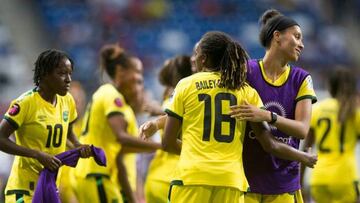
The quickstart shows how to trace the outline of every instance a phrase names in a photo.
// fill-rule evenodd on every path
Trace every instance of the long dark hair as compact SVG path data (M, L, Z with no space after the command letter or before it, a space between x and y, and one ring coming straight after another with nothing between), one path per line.
M277 30L278 31L283 31L288 28L295 25L299 25L296 21L291 18L285 16L281 13L278 11L274 9L270 9L265 11L261 17L260 16L259 22L261 26L259 35L259 39L262 46L266 48L269 48L271 44L271 41L273 37L273 32Z
M116 71L117 66L120 65L120 67L126 69L130 67L131 67L131 56L125 52L125 50L117 44L104 45L100 52L100 67L102 71L106 71L106 72L112 80L113 79L114 79Z
M238 42L233 41L230 36L222 32L216 31L212 31L206 33L200 40L199 46L202 51L207 57L206 59L209 60L208 66L207 68L214 71L219 71L221 74L221 78L220 85L226 88L231 89L240 89L244 85L246 80L247 62L249 58L247 53Z
M179 55L166 61L164 65L161 69L158 77L161 84L166 87L166 88L163 95L163 99L166 99L173 90L177 84L181 79L191 75L192 73L192 69L191 60L189 56L183 55Z
M64 59L68 59L71 63L71 68L73 69L74 64L72 59L68 56L68 54L62 51L54 49L48 49L40 54L37 59L34 65L35 65L33 79L34 84L38 87L40 82L42 78L42 77L50 73L52 73L55 68L58 68L63 61Z
M338 122L344 123L348 119L354 116L356 108L356 98L357 94L356 81L356 74L352 71L348 69L341 67L334 70L331 74L329 78L329 89L331 96L337 99L339 103Z

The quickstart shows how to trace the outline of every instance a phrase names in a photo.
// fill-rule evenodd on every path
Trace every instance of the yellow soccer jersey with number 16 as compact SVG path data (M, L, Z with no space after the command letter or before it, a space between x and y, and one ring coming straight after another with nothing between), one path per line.
M243 142L246 122L242 121L237 121L229 116L230 106L241 104L245 101L260 108L262 104L260 97L254 89L247 85L238 90L229 90L218 86L220 78L220 74L215 72L201 72L195 74L180 81L175 89L174 93L166 110L169 116L172 116L182 120L182 149L178 165L175 176L177 180L182 180L185 185L201 185L220 186L235 187L242 191L246 191L248 187L243 168L242 161L242 156Z

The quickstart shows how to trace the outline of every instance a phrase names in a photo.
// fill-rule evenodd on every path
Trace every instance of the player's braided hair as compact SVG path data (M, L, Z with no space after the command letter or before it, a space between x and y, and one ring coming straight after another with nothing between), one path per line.
M357 90L356 85L356 75L351 70L341 67L343 68L338 68L333 72L329 78L329 88L331 96L335 98L339 101L339 105L338 120L339 122L344 123L348 119L355 115Z
M240 89L244 85L246 80L247 62L249 58L247 52L243 49L239 43L232 40L230 36L222 32L216 31L212 31L206 33L202 38L199 45L201 49L203 54L207 56L206 60L209 60L210 63L207 68L214 71L219 71L221 74L221 78L220 85L226 88L231 89Z
M34 72L33 81L36 86L39 86L42 77L50 73L56 68L60 66L64 59L68 59L71 63L71 67L73 70L73 61L65 52L58 50L54 49L50 49L41 53L38 57L34 65L35 65Z

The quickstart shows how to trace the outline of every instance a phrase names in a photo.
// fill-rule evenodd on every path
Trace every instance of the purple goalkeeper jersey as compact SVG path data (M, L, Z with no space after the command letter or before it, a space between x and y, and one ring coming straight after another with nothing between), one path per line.
M294 161L290 161L277 158L270 154L265 152L260 144L251 133L250 127L247 127L244 143L243 158L245 173L250 186L250 192L265 194L278 194L295 191L300 189L300 184L299 163ZM296 98L302 84L305 79L309 74L301 68L295 67L291 67L287 81L282 86L275 86L266 82L261 70L258 60L249 60L247 79L250 85L257 90L263 102L266 109L276 113L279 115L289 119L294 119L295 113L295 109L297 101ZM271 126L271 133L280 141L298 149L299 147L300 140L279 131L273 126Z

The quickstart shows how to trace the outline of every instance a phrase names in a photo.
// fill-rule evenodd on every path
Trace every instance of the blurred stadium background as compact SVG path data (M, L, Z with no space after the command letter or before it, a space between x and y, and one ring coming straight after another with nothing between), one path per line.
M320 99L326 95L324 80L328 71L337 66L345 66L353 70L355 75L359 73L360 55L360 0L171 0L0 0L0 111L1 115L7 110L10 101L23 92L33 87L32 80L32 68L38 54L46 48L56 48L68 52L75 61L73 80L78 80L84 85L88 96L94 91L100 82L98 71L98 53L101 46L106 43L118 43L135 55L140 57L144 64L145 88L152 93L154 98L160 99L162 90L157 80L157 72L164 60L177 54L191 54L193 46L207 30L220 30L229 34L244 45L253 59L263 57L264 51L258 41L258 18L265 9L275 8L297 20L301 25L304 37L305 48L298 64L312 74L315 88ZM2 178L7 176L12 159L0 152L0 171Z

